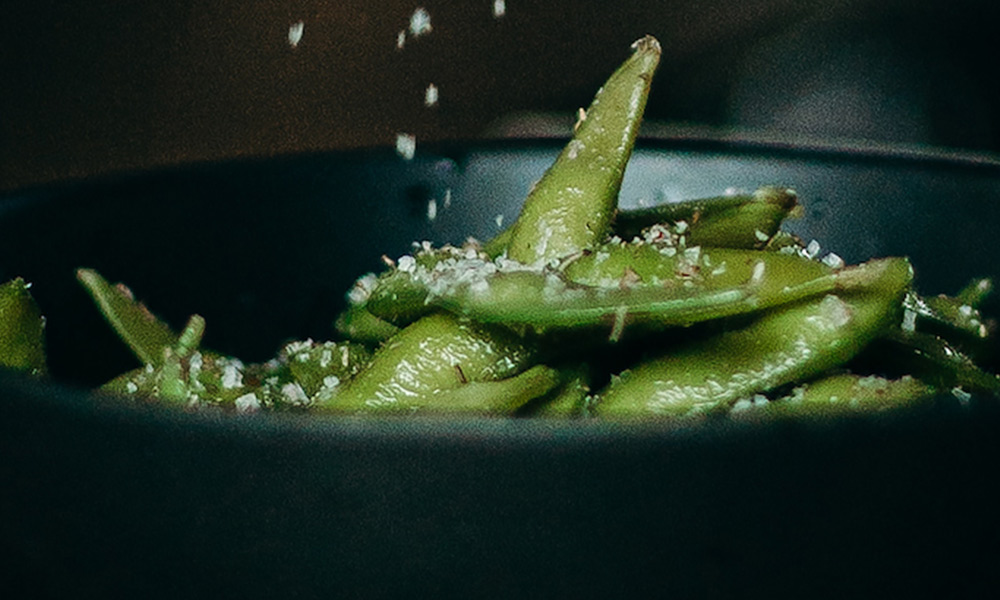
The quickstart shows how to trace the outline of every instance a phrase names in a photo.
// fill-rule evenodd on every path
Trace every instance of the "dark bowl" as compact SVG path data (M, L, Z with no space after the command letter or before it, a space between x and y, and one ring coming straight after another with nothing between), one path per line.
M541 420L323 418L288 415L231 416L188 413L94 397L85 390L135 365L73 278L76 266L95 267L113 281L125 281L151 308L179 327L192 312L207 318L206 345L251 360L266 359L288 338L329 338L332 319L355 276L380 267L380 256L406 253L412 241L459 242L469 235L487 238L513 219L530 185L556 156L559 141L422 147L412 162L387 151L317 154L193 166L42 187L0 197L0 280L23 275L47 317L52 373L59 385L4 375L0 387L0 587L36 597L183 596L272 597L747 597L829 597L908 596L990 597L1000 584L1000 516L993 491L1000 451L1000 412L990 400L977 398L967 410L771 424L717 423L678 427ZM1000 254L993 242L1000 227L1000 163L988 158L899 151L809 149L691 140L640 144L620 195L624 207L773 184L793 185L806 205L793 230L854 263L873 256L908 255L924 292L953 292L973 276L1000 277Z

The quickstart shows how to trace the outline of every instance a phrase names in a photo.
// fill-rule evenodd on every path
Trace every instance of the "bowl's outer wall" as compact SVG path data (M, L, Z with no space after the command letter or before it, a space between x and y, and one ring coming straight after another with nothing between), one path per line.
M992 493L999 453L996 411L968 415L757 427L723 426L674 431L628 430L592 424L507 422L366 422L290 419L225 419L98 403L74 391L12 379L0 386L0 560L11 567L0 578L3 587L29 586L36 596L239 594L247 598L280 595L510 597L646 595L830 597L920 594L984 597L1000 583L994 568L1000 555L1000 524ZM330 321L355 275L379 267L379 256L406 253L412 240L460 242L469 234L485 238L515 218L522 197L558 151L558 145L505 144L469 150L424 150L410 163L387 153L328 154L204 166L33 190L0 199L0 277L25 276L47 316L53 372L65 380L90 386L132 365L73 279L73 268L86 265L125 283L176 326L194 311L207 317L207 344L254 360L268 357L285 337L328 337ZM623 206L709 195L771 183L794 185L807 208L793 229L853 263L875 255L906 254L914 261L922 290L953 292L971 276L1000 275L993 239L1000 216L995 208L1000 172L994 165L836 154L673 146L640 147L629 169L621 196ZM437 218L428 219L429 200L436 200Z

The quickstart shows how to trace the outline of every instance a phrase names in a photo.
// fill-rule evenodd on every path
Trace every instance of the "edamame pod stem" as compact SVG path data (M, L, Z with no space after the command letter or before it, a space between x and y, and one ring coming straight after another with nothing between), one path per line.
M176 346L179 337L170 330L169 326L155 317L143 304L135 300L128 289L120 285L112 285L93 269L82 268L77 270L77 279L91 296L105 318L141 362L145 364L159 365L163 364L163 349Z
M613 223L613 232L625 240L641 234L644 229L656 224L670 224L676 229L681 222L688 246L700 245L733 248L763 248L777 232L781 224L797 205L797 196L793 189L766 185L751 193L669 203L649 208L618 212Z
M418 411L435 403L434 395L444 390L451 390L473 381L495 381L513 376L526 368L535 354L510 331L463 321L444 313L435 313L422 318L399 332L378 349L369 363L327 401L315 405L320 410L355 413Z
M44 343L44 321L39 308L27 289L31 286L19 277L0 285L0 366L34 375L44 375L47 371Z
M611 76L597 93L585 115L580 121L574 136L529 194L513 229L508 249L508 257L526 264L534 264L564 257L594 245L606 237L615 209L624 172L631 153L645 107L651 80L659 61L662 48L655 38L646 36L633 44L634 53Z
M830 295L770 311L741 329L720 334L681 349L669 355L647 361L613 379L592 408L595 416L624 418L685 417L716 411L740 399L801 379L809 378L842 364L854 356L882 331L899 323L902 298L912 279L912 270L907 259L896 258L872 261L859 266L859 286L853 292Z

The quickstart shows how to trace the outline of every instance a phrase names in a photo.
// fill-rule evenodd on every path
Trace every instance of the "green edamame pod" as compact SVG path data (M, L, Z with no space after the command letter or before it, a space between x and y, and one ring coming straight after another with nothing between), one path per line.
M154 367L151 363L123 374L102 385L100 391L126 397L141 398L175 404L194 409L217 408L239 412L255 412L263 408L295 408L308 406L309 400L293 380L287 364L276 361L258 365L245 365L237 359L195 349L185 355L168 347L161 365Z
M316 405L322 410L355 413L386 411L391 412L418 411L422 409L447 410L447 406L438 408L434 396L445 390L451 390L473 381L494 381L510 377L524 370L533 358L534 352L512 333L506 330L463 321L445 313L435 313L422 318L399 332L376 351L371 361L329 399Z
M165 323L157 319L143 304L135 300L130 290L122 285L112 285L93 269L82 268L77 270L77 279L91 296L105 318L140 361L144 364L160 365L163 361L163 349L176 346L178 338Z
M765 247L797 204L797 196L794 190L785 187L765 186L750 194L740 194L670 203L648 208L617 212L612 231L625 240L641 235L644 230L656 224L663 224L678 234L686 236L686 246L700 245L733 248L759 249Z
M0 285L0 366L34 375L44 375L47 371L44 343L44 327L45 321L38 306L28 290L30 286L22 278L17 278Z
M457 387L434 392L420 408L421 413L441 412L450 413L470 413L483 416L509 416L528 403L553 391L561 382L560 373L556 370L543 365L537 365L524 372L505 379L484 382L470 381Z
M973 280L963 288L956 295L956 300L962 305L967 305L977 309L983 301L989 296L993 289L993 283L991 278L978 278Z
M941 389L959 387L968 392L996 395L1000 395L1000 377L982 370L970 357L955 346L942 338L932 334L916 331L893 330L884 333L878 341L874 360L912 375Z
M661 49L656 38L647 35L633 44L634 53L611 76L596 95L578 126L573 138L529 194L514 226L508 248L508 256L521 263L532 264L558 259L595 245L607 235L616 206L623 175L632 150L644 110L651 80L659 61Z
M915 313L915 320L914 324L917 329L927 329L949 338L951 333L973 339L985 339L989 334L989 328L986 321L976 307L963 301L956 297L941 295L925 297L913 293L907 296L905 307Z
M518 413L519 416L564 418L578 418L587 416L587 409L590 392L590 367L583 363L569 367L562 367L558 370L560 379L559 385L546 394L537 396L532 402L524 405Z
M279 354L279 361L287 364L293 380L300 385L307 396L312 397L325 388L332 392L340 383L348 380L358 373L371 358L371 352L361 344L346 342L315 342L311 340L291 342L285 345Z
M347 339L356 342L369 345L378 345L399 331L398 327L389 322L377 317L370 312L365 304L348 306L335 320L334 326L335 330Z
M752 312L795 300L852 286L860 274L853 267L834 272L824 265L795 256L757 251L713 249L695 257L695 251L670 257L659 255L655 248L647 246L626 246L607 253L606 263L613 265L633 264L647 276L648 286L641 283L641 275L630 269L621 277L613 267L604 268L600 251L581 259L581 267L567 266L567 273L593 285L579 284L554 271L512 271L492 273L481 280L470 278L440 289L438 295L428 297L427 303L483 322L534 327L538 330L589 327L609 327L613 332L628 324L643 324L661 327L685 325L716 318ZM606 287L605 275L610 274L615 285Z
M513 225L502 231L491 239L482 244L482 250L489 258L494 259L503 254L508 248L513 231Z
M797 387L788 396L757 405L752 401L739 401L733 408L730 415L742 418L786 418L825 417L874 413L903 408L928 407L936 392L934 388L911 376L904 376L898 379L889 379L873 375L867 376L844 373L819 378Z
M873 260L857 267L857 287L851 291L810 300L770 311L741 329L723 333L685 347L672 354L644 362L613 380L591 408L597 416L636 418L647 417L685 417L719 410L742 398L797 380L809 378L842 364L855 355L882 331L899 322L902 298L912 280L912 270L906 258Z

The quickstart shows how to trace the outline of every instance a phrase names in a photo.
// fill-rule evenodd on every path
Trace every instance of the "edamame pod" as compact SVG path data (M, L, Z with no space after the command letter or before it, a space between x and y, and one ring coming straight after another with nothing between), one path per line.
M807 379L843 363L855 355L882 331L899 323L902 298L912 280L912 269L905 258L875 260L858 266L858 286L852 291L810 300L771 311L738 330L723 333L680 349L672 354L644 362L614 379L600 395L592 409L596 416L633 418L652 417L687 417L726 408L737 400L801 379Z
M143 364L161 365L163 361L163 349L173 347L178 343L178 336L171 331L168 325L158 319L141 303L135 300L130 290L121 284L112 285L93 269L82 268L77 270L77 279L91 296L108 322Z
M916 331L893 330L882 335L875 352L877 361L909 373L942 389L960 387L966 391L1000 396L1000 377L983 370L966 354L949 342L932 334Z
M589 397L591 391L590 384L590 369L588 365L583 363L570 367L563 367L559 369L560 384L547 394L537 396L532 402L524 405L518 413L519 416L564 418L579 418L586 417Z
M835 272L824 265L793 256L764 252L715 249L700 257L691 252L670 257L658 255L656 248L639 246L621 248L608 253L609 268L602 266L599 252L582 259L581 267L568 266L566 275L554 270L490 271L487 276L462 278L449 286L442 286L425 300L425 306L435 306L483 322L532 327L538 330L589 327L608 327L612 332L628 324L645 324L660 327L687 325L701 321L757 311L780 304L850 286L859 274L852 268ZM627 268L633 258L636 267L647 275L650 284L643 286L634 270L618 277L616 266ZM595 285L584 285L567 279L570 274ZM704 257L718 256L719 263L710 258L707 267ZM616 285L605 287L607 275Z
M348 340L368 345L377 346L399 331L398 327L387 321L374 316L364 303L360 305L352 305L345 309L335 320L334 329Z
M316 406L321 410L352 413L405 412L428 410L447 410L447 406L438 406L434 396L445 390L453 390L469 382L495 381L510 377L528 368L535 353L510 331L464 321L445 313L436 313L424 317L399 332L376 351L371 361L350 381L342 385L336 394Z
M325 389L332 393L341 383L350 379L360 371L371 358L371 353L364 345L348 342L316 342L309 340L290 342L284 346L279 354L279 361L287 364L293 380L300 385L307 396L312 397Z
M740 194L663 204L654 207L618 212L613 223L613 232L625 240L641 235L643 230L658 224L665 224L676 233L686 236L686 245L691 246L703 245L731 248L759 249L765 247L797 204L797 196L794 190L785 187L765 186L750 194Z
M756 403L752 400L741 400L734 405L730 415L739 418L804 418L867 414L899 409L925 407L929 406L937 391L933 387L908 375L895 380L873 375L865 376L847 373L840 373L813 380L795 388L790 395L771 401Z
M543 365L537 365L524 372L505 379L483 382L471 381L454 388L436 391L419 410L423 413L441 412L448 413L470 413L482 416L509 416L526 404L555 390L561 381L560 373L556 370Z
M0 285L0 367L21 371L31 375L44 375L47 371L44 343L44 327L45 321L38 306L28 290L30 286L22 278L17 278Z
M510 258L525 264L546 263L572 254L602 241L608 233L625 169L631 153L645 106L652 77L659 62L661 47L655 38L646 36L633 44L634 53L607 80L580 121L574 136L529 194L513 229L507 251Z

